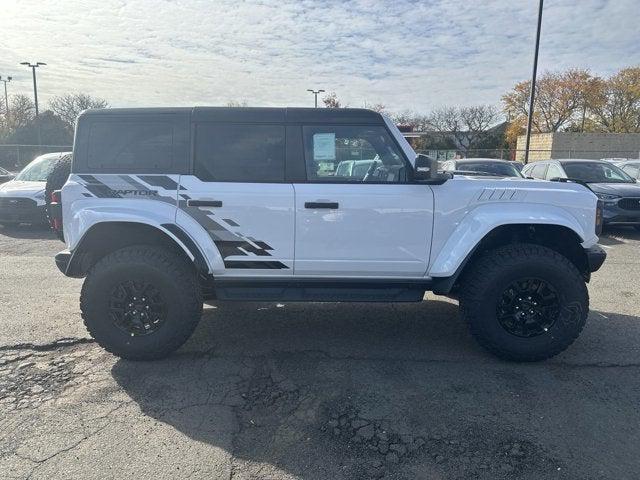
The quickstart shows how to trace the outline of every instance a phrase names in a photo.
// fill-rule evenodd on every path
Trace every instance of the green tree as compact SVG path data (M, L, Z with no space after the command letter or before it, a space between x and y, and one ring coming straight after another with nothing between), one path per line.
M593 92L589 100L588 111L588 119L592 129L600 131L618 133L640 132L640 67L629 67L622 70L607 79L598 78Z
M561 130L570 123L589 101L589 96L594 84L594 79L588 71L583 69L571 69L564 72L545 72L536 82L534 110L532 121L532 127L535 132L553 132ZM510 116L513 123L519 127L527 121L531 81L524 81L515 85L513 89L502 97L504 111Z

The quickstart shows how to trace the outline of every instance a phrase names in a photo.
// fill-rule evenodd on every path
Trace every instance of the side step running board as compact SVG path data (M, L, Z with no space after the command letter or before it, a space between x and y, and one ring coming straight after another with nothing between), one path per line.
M297 280L276 278L272 279L237 279L216 279L212 281L213 291L216 299L224 300L261 301L303 301L332 302L417 302L422 301L425 291L431 288L431 279L405 280L387 279L383 280L319 279L303 279Z

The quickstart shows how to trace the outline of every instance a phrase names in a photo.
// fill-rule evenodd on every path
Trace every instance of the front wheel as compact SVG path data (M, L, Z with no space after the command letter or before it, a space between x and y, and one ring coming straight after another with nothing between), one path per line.
M179 255L161 248L143 245L123 248L104 257L91 268L83 285L81 295L81 311L86 328L99 345L108 351L123 358L134 360L149 360L163 358L179 348L190 336L199 322L202 312L202 299L199 284L193 267Z
M502 247L485 254L473 264L463 279L460 295L460 311L470 325L471 333L484 348L504 359L516 361L537 361L549 358L566 349L579 335L585 324L589 306L588 293L585 282L577 268L565 257L551 249L539 245L527 244L516 244Z

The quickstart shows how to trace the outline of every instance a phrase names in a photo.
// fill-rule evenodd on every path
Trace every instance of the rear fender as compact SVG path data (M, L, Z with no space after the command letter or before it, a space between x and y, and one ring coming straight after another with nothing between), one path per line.
M71 215L67 214L64 218L64 226L68 249L72 252L77 251L90 230L97 225L112 223L124 223L141 224L155 228L173 240L195 264L205 263L204 267L207 271L201 273L209 273L224 268L224 263L219 251L205 232L195 238L183 228L178 227L175 223L176 207L172 205L150 200L131 200L128 205L121 205L127 200L118 200L119 206L113 206L113 200L107 199L103 200L104 204L97 204L96 198L91 200L92 205L83 206L75 210ZM199 256L202 261L198 262Z

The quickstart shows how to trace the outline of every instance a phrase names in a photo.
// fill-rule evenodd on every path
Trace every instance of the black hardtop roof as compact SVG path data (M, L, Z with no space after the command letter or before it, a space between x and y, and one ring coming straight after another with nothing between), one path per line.
M190 114L192 121L207 122L268 123L305 123L384 124L382 114L367 109L351 108L332 109L328 108L305 108L289 107L285 108L251 107L176 107L174 108L121 108L91 109L83 112L81 116L110 116L182 114Z

